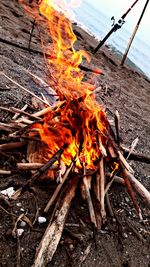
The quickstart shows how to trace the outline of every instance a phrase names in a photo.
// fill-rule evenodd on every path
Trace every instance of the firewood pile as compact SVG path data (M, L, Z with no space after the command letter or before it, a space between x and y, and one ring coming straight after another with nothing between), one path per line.
M136 200L136 194L150 207L150 194L146 188L134 177L134 172L129 163L130 159L150 163L150 158L145 155L134 152L135 143L131 148L127 148L122 145L120 141L120 121L118 112L116 112L114 122L116 132L115 133L103 108L95 100L93 88L89 83L83 81L83 73L78 67L81 62L82 56L87 56L85 52L78 53L73 50L73 40L74 36L72 32L69 20L50 7L46 14L51 11L51 20L46 16L50 23L57 24L58 20L63 28L63 37L58 38L56 29L50 29L52 35L53 44L49 50L50 55L54 49L55 56L49 56L48 63L51 70L51 86L38 77L30 73L31 78L40 85L44 85L47 89L47 96L37 96L30 90L22 86L2 72L0 74L32 96L32 105L26 105L21 109L10 107L9 108L0 106L0 110L12 115L10 123L0 122L0 132L3 133L0 146L0 152L1 156L8 157L7 152L11 153L11 151L25 148L26 152L26 159L22 162L18 162L11 168L0 167L0 175L5 176L22 171L28 171L29 178L25 184L13 193L10 200L17 200L24 192L32 189L38 179L43 179L43 184L46 176L50 181L55 181L55 188L44 210L45 215L49 212L50 208L54 208L47 228L37 249L33 266L39 267L44 266L51 260L56 250L62 235L63 230L72 200L76 195L77 190L80 190L80 195L87 203L90 218L92 226L96 229L100 229L107 217L106 212L106 205L111 216L114 217L113 209L111 205L108 192L111 190L112 183L116 182L125 186L137 213L142 221L142 212ZM40 12L44 15L45 8L44 3L46 1L41 1ZM39 107L39 111L31 110L35 105ZM66 28L70 30L65 34ZM62 46L60 49L60 42Z

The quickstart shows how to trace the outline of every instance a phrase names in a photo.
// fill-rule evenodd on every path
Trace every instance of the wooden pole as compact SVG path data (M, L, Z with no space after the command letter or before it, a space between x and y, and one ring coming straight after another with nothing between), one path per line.
M134 38L138 29L144 14L147 6L149 2L149 0L147 0L144 7L140 17L135 28L131 37L128 44L125 52L122 59L121 64L123 66L128 54L130 48Z

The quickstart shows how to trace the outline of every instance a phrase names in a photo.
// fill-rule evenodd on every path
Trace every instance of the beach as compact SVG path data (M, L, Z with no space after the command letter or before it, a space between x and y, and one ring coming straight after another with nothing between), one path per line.
M148 220L150 215L150 211L142 201L138 199L145 220L146 226L140 222L132 204L126 191L123 187L115 185L113 189L114 194L110 196L118 221L112 222L112 218L108 217L107 222L99 233L94 233L92 227L88 226L84 223L89 221L85 203L79 199L73 202L67 224L80 225L73 228L66 227L60 243L52 261L48 266L74 266L93 267L103 266L107 267L111 266L148 267L150 263L150 259L149 236L144 236L145 226L148 234L150 231L150 224ZM130 147L135 138L139 138L135 151L150 155L150 147L150 80L145 75L138 72L138 70L126 65L120 67L120 55L114 54L107 45L102 47L94 56L92 52L98 43L95 38L77 25L73 23L73 30L77 37L75 47L77 50L82 49L87 51L91 58L91 62L87 63L84 59L82 64L91 69L100 68L104 75L96 75L91 72L85 71L85 79L90 80L95 87L96 98L106 111L109 120L113 120L115 111L118 110L120 117L120 135L123 144ZM31 48L35 52L30 52L21 47L28 47L33 20L26 14L17 1L1 0L0 7L0 33L1 41L0 43L1 71L19 83L38 95L43 91L31 78L26 70L27 70L38 76L47 82L49 78L42 52L40 42L39 32L36 26L33 32L31 44ZM0 258L1 266L16 266L16 241L9 234L9 230L12 229L13 220L11 215L0 209L0 245L1 249ZM6 79L3 75L1 75L0 90L0 97L1 105L8 108L14 106L21 109L25 104L31 105L31 97L26 93ZM32 265L35 252L46 226L36 224L33 230L27 231L20 240L21 254L21 266L27 267ZM135 171L135 175L143 184L150 191L150 183L149 181L150 169L148 164L135 161L130 161L130 165ZM26 175L19 174L11 176L7 178L2 176L0 179L0 190L10 186L15 186L16 190L21 185L23 180L26 180ZM32 221L35 214L35 207L31 195L27 192L17 200L21 205ZM41 212L49 198L49 191L40 181L36 189L38 200L39 211ZM11 122L12 116L4 111L0 111L0 121L7 123ZM90 252L85 260L81 261L81 257L85 251L90 243ZM132 229L135 228L146 241L145 243L141 241ZM20 206L18 205L15 210L12 208L11 213L20 214ZM2 168L3 164L9 164L1 156L0 163ZM131 227L126 224L127 219L129 220ZM82 205L82 215L81 212L80 205ZM44 39L49 39L46 35ZM78 220L81 215L82 220ZM9 44L4 41L9 41ZM16 42L18 47L15 46Z

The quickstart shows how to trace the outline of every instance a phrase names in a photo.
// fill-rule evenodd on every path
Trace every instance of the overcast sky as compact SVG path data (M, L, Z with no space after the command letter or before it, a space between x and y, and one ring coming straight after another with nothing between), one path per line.
M117 19L119 19L133 3L136 0L86 0L92 5L98 9L103 13L111 18L113 15ZM129 30L132 32L139 18L144 6L146 2L146 0L139 0L127 16L125 25L123 27ZM137 33L137 37L138 37L150 45L150 2L149 2L139 28Z

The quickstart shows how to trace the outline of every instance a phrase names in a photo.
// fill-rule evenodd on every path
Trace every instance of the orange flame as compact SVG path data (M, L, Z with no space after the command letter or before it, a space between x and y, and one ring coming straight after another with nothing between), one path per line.
M70 21L63 13L56 10L52 5L50 0L41 0L39 6L40 14L44 16L47 20L52 43L47 52L48 56L48 63L51 74L55 79L55 82L51 79L50 83L56 91L60 98L60 100L65 100L65 103L61 106L57 107L55 111L53 110L44 117L44 124L37 124L32 127L38 129L42 141L47 144L49 157L50 157L65 143L69 144L68 148L63 152L62 159L66 165L70 164L72 160L76 157L76 164L79 168L83 162L87 168L95 168L101 153L98 140L105 146L107 142L106 134L108 126L109 125L105 113L96 101L94 96L92 93L94 87L87 82L83 81L84 77L83 73L79 67L84 56L90 62L90 56L84 50L76 51L74 45L76 41L76 37L72 29L72 26Z

